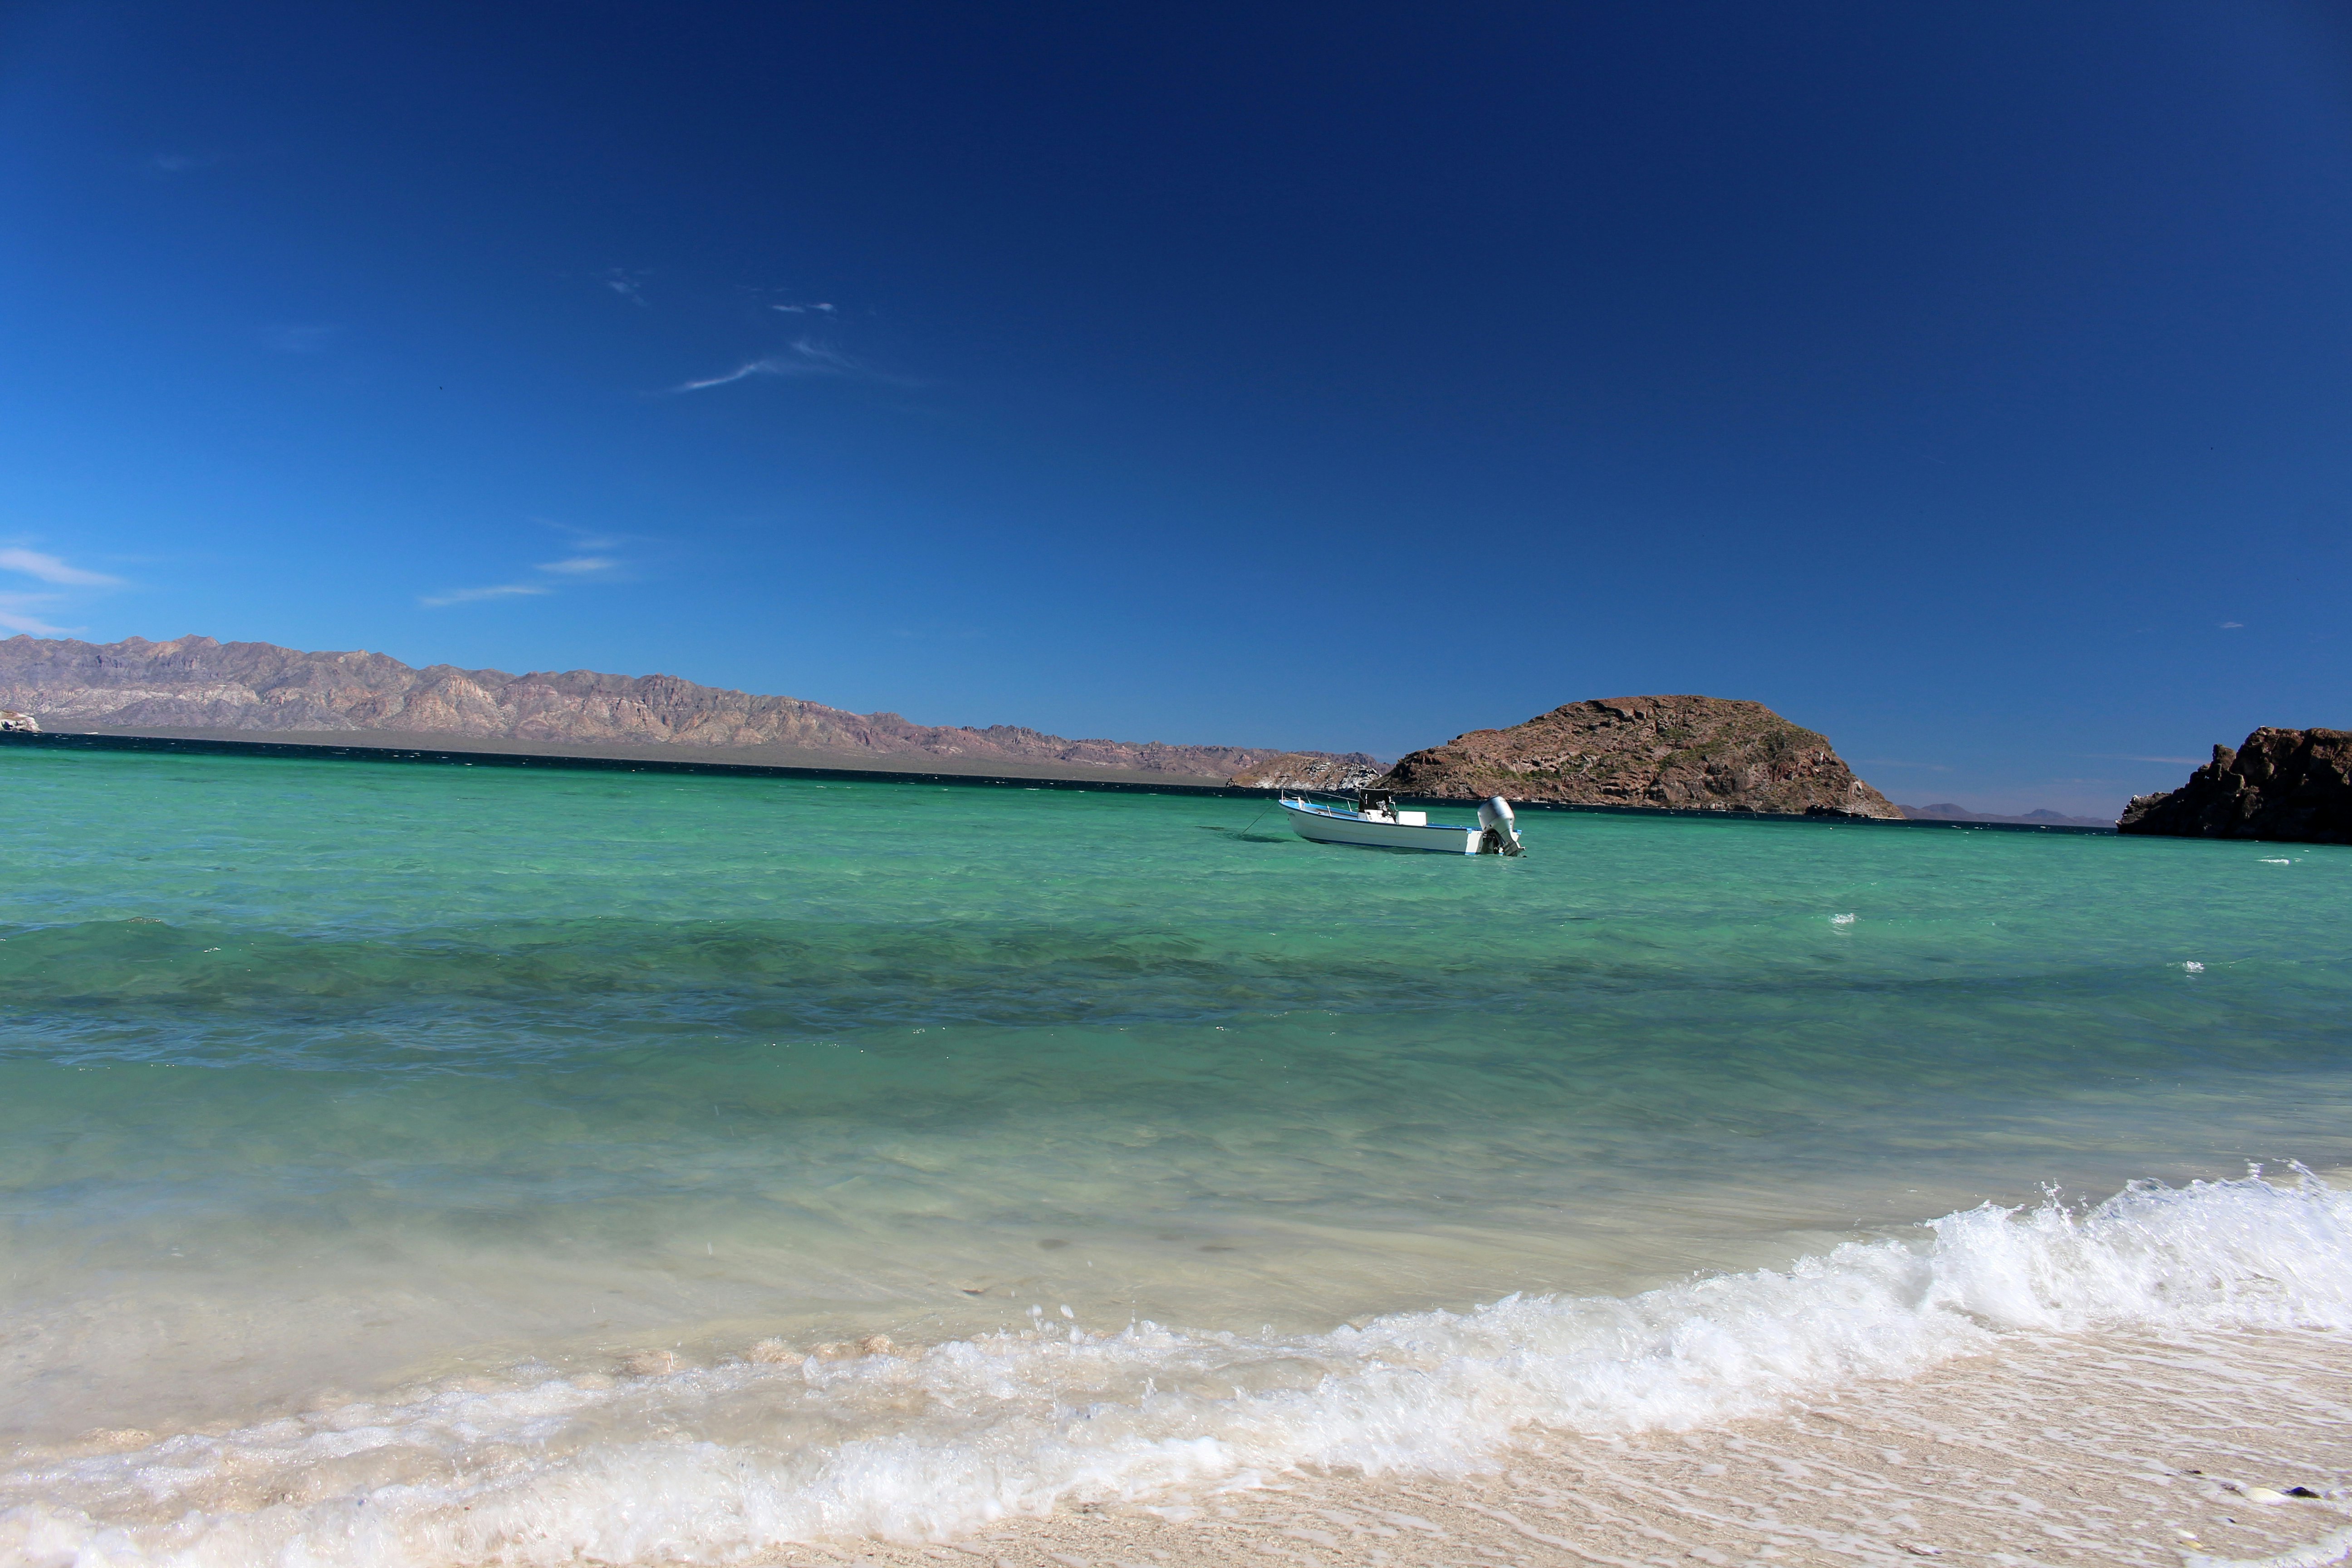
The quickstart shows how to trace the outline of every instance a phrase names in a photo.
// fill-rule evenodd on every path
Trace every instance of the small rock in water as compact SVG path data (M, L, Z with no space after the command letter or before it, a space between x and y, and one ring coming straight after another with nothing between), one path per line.
M753 1343L746 1353L747 1359L754 1363L769 1364L787 1363L801 1359L787 1341L778 1338L766 1338Z
M635 1352L622 1359L619 1369L627 1374L640 1376L664 1375L679 1370L680 1361L674 1352L665 1350Z
M2321 1497L2321 1493L2305 1486L2298 1485L2285 1489L2284 1495L2291 1498L2317 1499Z

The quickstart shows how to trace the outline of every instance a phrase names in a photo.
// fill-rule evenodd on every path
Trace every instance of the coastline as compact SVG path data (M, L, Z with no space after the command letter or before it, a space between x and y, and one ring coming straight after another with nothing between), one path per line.
M1138 1336L1022 1335L1080 1379L1049 1387L1013 1341L900 1350L881 1340L794 1355L763 1343L733 1367L693 1368L655 1351L610 1374L520 1382L465 1373L388 1400L333 1394L233 1430L224 1422L170 1437L124 1428L19 1450L0 1518L0 1550L17 1561L345 1562L463 1568L506 1562L740 1563L776 1568L897 1568L978 1560L997 1568L1205 1568L1245 1555L1315 1568L1807 1563L2111 1563L2189 1568L2317 1568L2352 1554L2352 1288L2341 1270L2341 1191L2304 1172L2294 1189L2246 1182L2129 1193L2081 1215L1981 1210L1940 1221L1934 1262L1890 1296L1867 1282L1894 1259L1882 1244L1616 1301L1531 1300L1518 1309L1606 1327L1567 1362L1539 1334L1428 1355L1467 1321L1436 1315L1381 1342L1358 1369L1226 1401L1170 1361L1165 1397L1213 1420L1156 1422L1151 1390L1120 1392L1102 1352ZM798 1453L794 1389L842 1383L869 1384L932 1434L877 1431ZM714 1427L674 1405L731 1385L747 1399ZM976 1407L1011 1393L1030 1415L999 1428Z
M952 1536L907 1541L844 1534L746 1551L739 1544L609 1538L582 1560L572 1531L505 1510L439 1532L440 1550L350 1524L361 1559L455 1568L521 1562L735 1563L762 1568L923 1568L944 1562L1002 1568L1204 1568L1253 1559L1283 1568L1547 1568L1553 1563L1655 1568L1807 1563L2126 1564L2135 1568L2320 1568L2352 1552L2352 1341L2336 1330L2222 1329L2017 1336L1994 1352L1949 1359L1909 1379L1867 1382L1791 1403L1780 1413L1701 1426L1602 1436L1528 1429L1488 1460L1449 1472L1244 1471L1200 1487L1121 1498L1110 1490ZM295 1491L248 1513L248 1533L184 1539L193 1563L276 1560L285 1518L321 1500ZM69 1562L92 1542L85 1524L37 1506L0 1510L0 1540L34 1562ZM147 1435L92 1433L81 1454ZM173 1532L160 1518L134 1531L154 1547ZM758 1493L750 1489L717 1508L756 1512Z
M4 1098L25 1204L6 1342L20 1414L58 1411L0 1492L0 1560L366 1563L988 1561L1172 1564L1242 1554L1315 1563L1902 1559L2176 1562L2175 1521L2225 1559L2271 1560L2320 1540L2318 1499L2264 1503L2242 1541L2196 1471L2327 1492L2345 1465L2297 1411L2344 1409L2352 1196L2235 1177L2158 1188L2173 1166L2343 1169L2341 857L1977 835L1805 835L1590 816L1521 865L1333 855L1249 830L1264 800L916 789L698 787L659 775L264 766L10 752L32 832L7 846L11 884L34 919L0 931L19 1048ZM1664 1211L1727 1240L1787 1229L1788 1192L1845 1190L1752 1264L1687 1256L1657 1285ZM1996 1217L1969 1174L2105 1194ZM1823 1414L1864 1417L1919 1469L1811 1441L1853 1436ZM1543 1278L1545 1238L1570 1237L1609 1278ZM1921 1431L1974 1445L1964 1463L1920 1462ZM931 1300L1001 1325L919 1326ZM113 1407L76 1394L79 1378L136 1391Z
M1003 784L1260 795L1269 791L1232 786L1215 777L1063 764L941 758L919 752L864 754L771 745L730 748L533 742L441 732L371 731L264 732L198 728L94 727L0 735L0 743L59 748L361 761L446 763L502 766L542 766L760 777L868 778L880 782Z
M1316 1474L1261 1477L1168 1500L1087 1506L1046 1519L1013 1521L941 1548L839 1542L774 1552L761 1562L811 1566L981 1560L1016 1568L1203 1568L1250 1555L1314 1568L1428 1568L1480 1563L1725 1564L1756 1563L2126 1563L2195 1568L2333 1563L2352 1548L2352 1341L2328 1331L2243 1331L2188 1335L2054 1335L1946 1363L1908 1382L1864 1384L1769 1417L1614 1439L1533 1432L1486 1469L1450 1476ZM2331 1497L2284 1496L2294 1486Z
M571 744L425 732L366 731L270 731L273 740L255 740L255 731L202 729L94 728L0 733L0 745L194 754L525 767L904 783L1064 788L1122 793L1159 793L1270 799L1286 790L1276 786L1238 785L1213 777L1057 764L996 763L904 754L866 755L776 746L702 749L672 745ZM1816 826L1902 827L2072 836L2115 836L2115 827L2021 821L1840 817L1734 810L1527 801L1515 803L1520 812L1796 824ZM1408 805L1445 808L1475 805L1463 798L1398 794L1396 800ZM882 765L894 759L925 765L903 770Z

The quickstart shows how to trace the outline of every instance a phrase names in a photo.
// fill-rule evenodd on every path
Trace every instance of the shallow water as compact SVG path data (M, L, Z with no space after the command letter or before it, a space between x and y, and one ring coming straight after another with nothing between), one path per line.
M942 1530L1089 1485L1159 1485L1153 1466L1239 1464L1239 1421L1276 1464L1327 1441L1335 1416L1261 1406L1328 1386L1390 1420L1476 1442L1452 1400L1502 1397L1430 1367L1521 1358L1516 1420L1587 1420L1625 1307L1716 1330L1755 1310L1673 1294L1703 1271L1752 1294L1803 1257L1826 1300L1889 1290L1895 1362L1965 1338L1906 1268L1933 1247L1917 1223L1973 1205L2242 1173L2248 1163L2352 1163L2352 850L1958 829L1529 813L1525 858L1464 860L1308 846L1248 799L47 752L0 750L10 830L0 841L0 1436L23 1446L0 1498L100 1528L198 1509L222 1523L395 1492L423 1520L470 1486L634 1486L651 1442L759 1468L772 1529ZM2203 1276L2287 1279L2303 1321L2334 1321L2342 1217L2323 1189L2199 1188L2157 1252L2221 1225L2238 1249ZM2085 1265L2047 1237L2009 1259L2046 1316ZM435 1562L476 1552L418 1526L367 1548L386 1562L431 1535ZM1838 1374L1834 1333L1787 1362L1786 1379ZM816 1508L855 1476L915 1498ZM803 1354L879 1333L915 1355ZM542 1498L530 1527L560 1544L571 1516ZM1777 1372L1738 1384L1723 1412L1770 1398ZM1094 1460L1055 1468L1082 1412ZM1954 1323L2000 1319L1971 1295Z

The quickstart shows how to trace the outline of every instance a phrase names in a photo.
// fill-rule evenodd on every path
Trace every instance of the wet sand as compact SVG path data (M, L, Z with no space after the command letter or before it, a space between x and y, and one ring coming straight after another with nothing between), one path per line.
M1881 1563L2147 1564L2199 1568L2222 1563L2326 1564L2352 1553L2352 1342L2315 1331L2022 1341L2008 1355L1957 1360L1912 1383L1856 1388L1839 1399L1715 1430L1611 1440L1535 1433L1488 1472L1458 1476L1287 1475L1244 1477L1216 1489L1133 1502L1083 1503L1044 1520L1020 1520L944 1546L840 1542L771 1554L762 1562L817 1565L985 1562L1002 1568L1201 1568L1244 1560L1307 1568L1475 1568L1480 1564L1696 1564Z

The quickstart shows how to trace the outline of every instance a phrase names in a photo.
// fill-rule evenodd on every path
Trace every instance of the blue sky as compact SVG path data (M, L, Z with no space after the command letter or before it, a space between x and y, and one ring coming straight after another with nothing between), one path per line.
M2268 5L16 5L0 29L0 627L108 639L199 633L475 666L657 672L943 722L1019 722L1071 734L1364 749L1388 755L1584 697L1673 690L1753 698L1819 730L1895 799L2105 811L2259 723L2352 725L2352 25L2340 8Z

